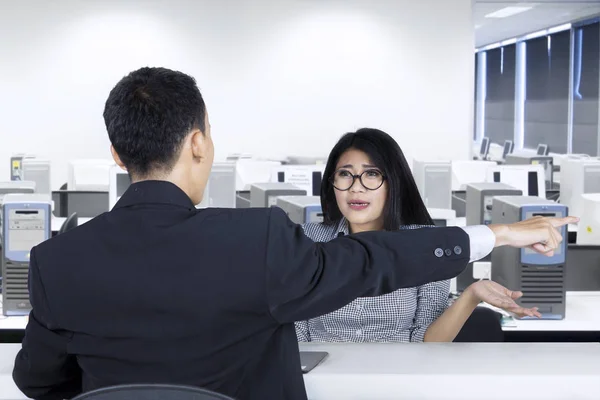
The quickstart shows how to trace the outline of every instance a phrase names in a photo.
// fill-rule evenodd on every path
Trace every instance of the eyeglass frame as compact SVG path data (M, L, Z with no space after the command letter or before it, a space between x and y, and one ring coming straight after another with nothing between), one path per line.
M379 189L386 182L387 178L381 171L377 170L376 171L381 174L382 179L381 183L378 187L373 189L369 188L363 183L362 179L362 175L367 172L372 172L373 169L363 171L361 174L353 174L346 170L345 171L349 172L352 177L352 182L350 186L346 189L340 189L335 186L334 182L335 178L335 174L339 171L344 170L343 168L335 171L329 180L332 185L334 189L341 191L349 191L353 187L355 183L357 178L358 178L361 185L367 190L374 191Z

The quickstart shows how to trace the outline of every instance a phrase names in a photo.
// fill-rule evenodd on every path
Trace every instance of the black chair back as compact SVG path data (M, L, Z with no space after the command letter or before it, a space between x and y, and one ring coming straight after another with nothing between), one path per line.
M58 233L59 234L65 233L65 232L78 226L78 217L77 213L72 213L65 221L62 225Z
M227 396L204 389L194 387L186 386L162 384L129 384L109 387L98 389L78 395L72 400L235 400Z
M504 342L504 334L501 323L501 314L486 307L476 307L472 314L465 323L463 327L453 342Z

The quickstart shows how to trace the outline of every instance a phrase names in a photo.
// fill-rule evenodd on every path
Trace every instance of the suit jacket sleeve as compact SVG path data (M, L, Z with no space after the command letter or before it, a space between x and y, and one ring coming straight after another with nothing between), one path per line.
M281 209L274 207L271 211L267 239L266 258L267 300L271 314L279 323L290 323L317 317L335 311L357 298L383 295L401 288L413 287L454 277L463 271L469 261L469 237L461 228L426 228L393 232L367 232L337 238L326 243L315 243L304 235L301 225L293 224Z
M31 398L43 400L58 400L73 397L81 392L81 371L75 357L67 353L67 346L72 334L59 328L53 320L47 300L45 292L36 261L34 248L31 252L29 275L29 289L32 308L22 344L22 348L16 357L13 373L13 378L16 384L25 395Z

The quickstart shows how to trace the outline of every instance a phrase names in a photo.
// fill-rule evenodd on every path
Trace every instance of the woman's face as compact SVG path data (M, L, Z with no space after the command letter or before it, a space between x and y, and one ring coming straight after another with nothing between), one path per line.
M383 214L387 196L388 187L381 170L373 165L367 154L359 150L349 149L340 156L334 174L334 188L337 204L343 216L349 221L351 230L354 233L361 231L380 230L384 227ZM357 177L352 184L352 175L361 175L363 185ZM348 190L339 190L349 188Z

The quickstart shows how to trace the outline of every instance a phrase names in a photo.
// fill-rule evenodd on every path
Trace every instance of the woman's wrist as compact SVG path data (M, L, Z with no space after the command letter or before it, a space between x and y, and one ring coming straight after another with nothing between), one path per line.
M460 297L465 299L462 301L464 301L468 303L474 309L481 301L475 290L474 285L477 285L477 281L469 286L464 290L462 296Z

